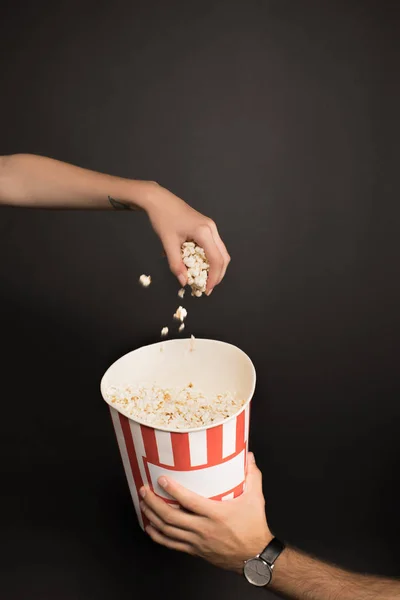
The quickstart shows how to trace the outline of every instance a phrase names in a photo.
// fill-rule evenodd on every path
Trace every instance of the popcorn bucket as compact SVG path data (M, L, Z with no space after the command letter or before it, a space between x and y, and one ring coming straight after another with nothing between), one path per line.
M148 523L139 506L139 489L146 484L159 496L172 505L177 504L156 482L161 475L167 475L194 492L211 499L225 501L239 496L244 490L249 430L250 403L254 392L256 377L254 366L248 356L236 346L219 341L203 339L180 339L161 342L140 348L123 356L111 365L102 378L101 391L104 400L108 403L128 483L140 526L144 528ZM236 414L215 425L186 429L173 430L162 427L154 428L125 415L112 405L107 395L109 386L122 386L126 384L140 385L146 382L165 388L186 387L190 381L206 395L214 396L229 391L246 401Z

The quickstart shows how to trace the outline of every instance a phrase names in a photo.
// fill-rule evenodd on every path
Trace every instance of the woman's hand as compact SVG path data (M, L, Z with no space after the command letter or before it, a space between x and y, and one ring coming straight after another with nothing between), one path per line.
M45 157L25 154L7 156L0 156L0 204L38 208L101 209L129 209L140 208L146 211L154 229L160 238L167 256L171 270L178 278L183 287L187 282L187 270L181 259L181 245L187 241L193 241L204 248L210 265L207 287L208 295L224 276L230 258L214 222L192 208L182 200L164 188L153 182L138 180L126 179L92 171Z
M146 199L141 205L147 213L154 229L162 242L171 270L176 276L183 288L187 282L187 270L181 258L181 245L187 241L194 241L204 249L210 265L207 287L207 294L211 293L214 287L222 281L231 258L219 234L216 224L209 218L196 211L185 202L166 189L153 182L148 182L146 193Z

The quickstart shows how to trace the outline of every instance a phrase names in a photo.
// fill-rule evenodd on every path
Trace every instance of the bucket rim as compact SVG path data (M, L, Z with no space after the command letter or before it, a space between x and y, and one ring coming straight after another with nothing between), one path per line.
M127 414L119 407L114 406L106 397L105 384L105 380L108 373L119 361L132 354L146 348L178 343L180 344L191 343L191 338L167 340L141 346L122 355L111 364L104 373L100 382L100 390L104 401L108 404L109 408L114 410L133 422L153 430L177 434L191 433L208 430L225 424L232 420L237 418L250 404L253 398L256 386L256 371L253 363L249 356L242 349L235 345L224 341L205 338L195 338L195 341L208 342L214 344L218 344L231 347L243 354L250 366L252 373L252 383L250 393L246 401L237 412L227 418L211 424L194 428L176 429L160 426L153 426L140 419L131 416Z

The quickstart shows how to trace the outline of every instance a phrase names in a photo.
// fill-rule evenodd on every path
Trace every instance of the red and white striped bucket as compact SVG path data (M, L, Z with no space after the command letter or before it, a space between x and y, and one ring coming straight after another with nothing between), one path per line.
M205 392L213 395L227 391L234 392L247 401L237 414L216 425L188 430L171 431L166 429L149 427L124 415L110 405L110 411L124 467L133 501L141 527L146 527L146 519L140 510L138 491L143 484L148 485L158 495L171 504L175 503L156 482L161 475L168 475L192 491L215 500L229 500L240 495L244 489L249 431L250 404L255 388L255 369L249 357L236 346L212 340L196 339L194 343L186 338L150 345L131 352L120 358L106 371L101 383L101 391L104 399L109 403L106 392L109 387L150 382L163 387L184 387L190 382Z

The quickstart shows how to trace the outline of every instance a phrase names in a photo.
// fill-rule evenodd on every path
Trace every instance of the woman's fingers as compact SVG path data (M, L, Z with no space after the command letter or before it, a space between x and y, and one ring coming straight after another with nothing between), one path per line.
M213 289L222 279L224 268L224 259L218 246L215 241L210 225L201 225L196 231L195 242L204 249L206 255L210 266L207 283L207 293L211 293Z
M175 276L177 277L179 282L182 287L185 287L187 280L187 269L183 262L182 258L181 247L181 243L179 237L175 235L171 235L162 240L165 253L167 257L170 269Z
M216 224L213 221L210 225L211 230L214 241L220 252L223 258L224 264L220 278L219 283L221 282L224 277L226 273L227 268L231 260L231 258L226 248L226 247L219 234Z

